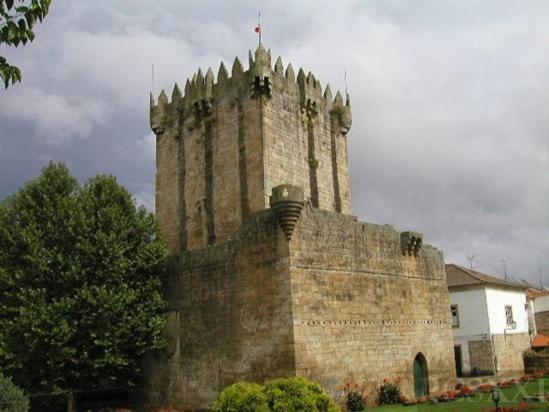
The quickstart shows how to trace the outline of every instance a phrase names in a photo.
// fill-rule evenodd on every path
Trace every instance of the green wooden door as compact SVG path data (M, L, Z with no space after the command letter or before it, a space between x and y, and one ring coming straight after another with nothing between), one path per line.
M414 360L413 370L414 380L414 388L416 398L427 396L429 391L428 388L428 380L426 360L422 354L418 354Z

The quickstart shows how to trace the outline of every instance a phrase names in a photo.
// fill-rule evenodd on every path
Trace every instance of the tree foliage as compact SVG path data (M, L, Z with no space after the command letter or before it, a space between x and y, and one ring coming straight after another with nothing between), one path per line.
M25 393L12 382L10 378L3 376L0 372L0 411L13 412L27 412L29 409L29 400Z
M51 0L0 0L0 45L4 44L17 47L21 44L25 45L29 41L33 41L35 36L33 30L34 24L38 21L42 22L49 10ZM20 69L15 66L9 64L5 58L0 55L0 76L6 88L11 84L21 80L21 74Z
M0 204L0 369L14 378L16 383L30 391L46 391L52 393L64 393L80 390L91 390L106 386L129 387L139 374L139 359L147 350L161 348L164 302L160 290L160 275L167 248L159 238L155 217L143 208L136 208L131 195L110 176L98 175L81 187L63 164L49 164L36 180L28 182L17 193Z

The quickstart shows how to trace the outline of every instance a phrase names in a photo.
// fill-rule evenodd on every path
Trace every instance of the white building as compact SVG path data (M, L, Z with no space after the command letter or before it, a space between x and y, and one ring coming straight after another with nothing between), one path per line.
M530 347L528 319L526 308L526 287L453 264L447 264L446 271L450 297L457 376L485 374L514 375L522 374L524 370L522 353Z

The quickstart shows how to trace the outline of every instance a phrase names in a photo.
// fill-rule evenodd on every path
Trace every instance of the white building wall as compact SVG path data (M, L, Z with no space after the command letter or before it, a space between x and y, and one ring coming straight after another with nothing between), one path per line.
M528 333L528 315L525 307L526 301L526 295L524 290L498 289L491 287L486 287L486 297L490 329L490 333L496 335L516 333ZM511 328L507 323L505 308L506 305L511 305L513 314L513 319L516 324L516 328Z
M466 374L470 372L469 350L468 341L490 340L490 327L487 306L486 293L483 287L476 289L454 291L450 290L450 304L458 304L459 322L459 327L453 327L454 345L461 345L462 361L462 372Z
M454 338L465 338L484 335L490 333L490 327L487 306L486 292L483 288L469 290L455 291L450 290L450 304L458 304L459 318L460 323L459 327L453 329Z
M535 298L534 307L535 314L536 313L548 311L549 311L549 296L540 296Z

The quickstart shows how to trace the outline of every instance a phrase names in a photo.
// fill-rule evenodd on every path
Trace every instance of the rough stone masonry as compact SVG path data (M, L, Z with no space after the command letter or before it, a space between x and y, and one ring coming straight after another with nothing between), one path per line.
M204 75L200 70L186 83L183 94L176 84L170 101L163 90L156 102L151 96L151 126L157 138L156 213L173 257L173 268L164 286L169 305L166 333L169 347L148 360L140 401L143 411L167 405L188 410L210 409L220 390L241 379L260 382L274 377L303 376L319 382L336 397L350 380L364 386L372 401L383 379L400 379L404 395L414 397L414 358L422 357L430 394L449 389L456 383L448 295L442 252L423 243L421 233L397 232L393 227L360 222L351 214L347 148L347 134L351 125L350 96L332 95L328 85L324 91L315 76L300 69L296 77L290 64L284 70L280 57L272 67L270 51L259 45L246 71L236 58L230 76L222 63L215 81L211 68Z

